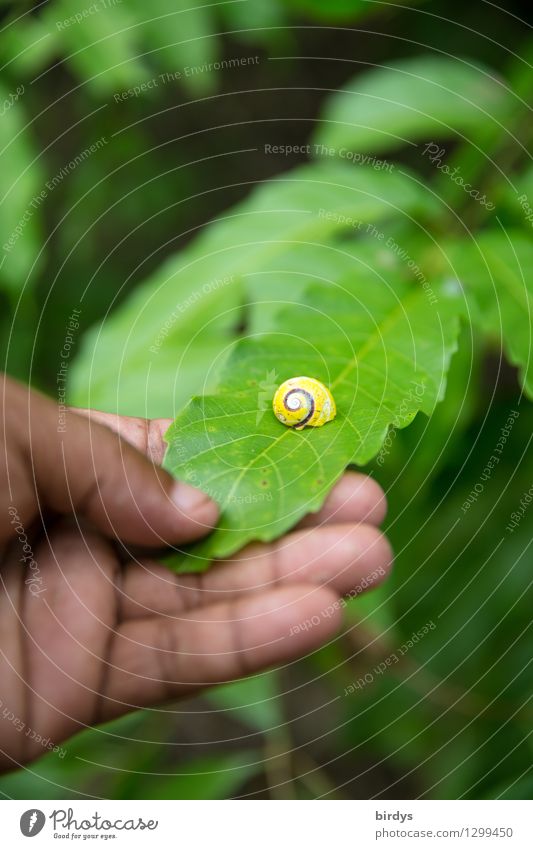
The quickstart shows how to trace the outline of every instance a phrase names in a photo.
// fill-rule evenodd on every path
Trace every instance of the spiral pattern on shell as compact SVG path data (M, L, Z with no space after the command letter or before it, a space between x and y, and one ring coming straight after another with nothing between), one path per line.
M288 427L292 427L298 430L308 426L319 427L332 420L336 414L336 408L334 400L328 388L318 380L303 376L288 379L278 387L273 400L273 410L278 420Z

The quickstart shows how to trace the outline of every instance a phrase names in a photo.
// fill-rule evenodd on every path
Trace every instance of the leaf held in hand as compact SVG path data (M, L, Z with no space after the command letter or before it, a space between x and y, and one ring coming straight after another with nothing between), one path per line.
M319 510L328 491L349 463L364 464L378 452L390 426L405 427L419 411L429 414L443 395L449 361L457 343L459 298L436 289L432 301L421 286L357 279L337 287L312 286L307 293L304 306L291 306L278 315L278 331L237 343L221 375L216 394L193 398L167 432L168 449L163 466L177 477L205 491L221 505L220 525L207 539L176 555L170 565L179 570L205 569L213 558L226 558L252 540L271 541L285 532L307 513ZM263 395L264 379L274 371L281 382L294 374L311 374L329 386L336 400L338 415L327 427L297 431L279 424Z

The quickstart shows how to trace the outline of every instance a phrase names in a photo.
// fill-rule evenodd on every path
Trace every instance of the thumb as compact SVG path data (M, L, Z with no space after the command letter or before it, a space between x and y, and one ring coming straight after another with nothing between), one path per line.
M28 522L43 507L65 514L72 513L84 516L105 533L137 545L180 544L203 536L213 528L218 518L218 507L203 492L175 480L120 436L103 425L69 411L60 410L52 401L6 378L5 389L5 443L12 504Z

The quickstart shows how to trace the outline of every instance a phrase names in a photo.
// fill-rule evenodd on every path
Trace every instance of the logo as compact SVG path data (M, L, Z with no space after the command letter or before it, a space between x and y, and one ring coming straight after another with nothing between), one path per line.
M264 380L260 382L258 386L259 390L258 397L258 409L256 419L256 425L259 424L267 410L271 410L273 396L278 386L278 376L275 369L273 369L266 373Z
M23 835L27 837L32 837L38 834L44 826L46 819L45 815L41 810L35 809L30 809L23 813L20 819L20 829Z

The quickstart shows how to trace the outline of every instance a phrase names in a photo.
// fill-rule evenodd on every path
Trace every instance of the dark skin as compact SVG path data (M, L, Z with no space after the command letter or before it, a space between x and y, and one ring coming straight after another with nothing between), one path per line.
M140 549L188 542L204 536L218 521L218 508L206 495L172 478L159 467L165 448L163 436L170 421L119 417L88 411L68 411L63 432L58 432L58 409L52 401L4 377L0 467L0 544L2 548L0 599L0 770L10 770L43 754L43 746L32 738L36 733L57 745L78 731L136 709L187 696L210 685L239 678L274 665L288 663L312 651L333 637L340 626L342 611L338 601L375 570L387 574L392 558L389 544L377 528L385 514L385 495L372 478L348 472L331 492L320 512L306 518L299 527L272 544L255 543L204 574L175 575L150 558L132 555ZM314 617L320 621L306 630L293 627Z

